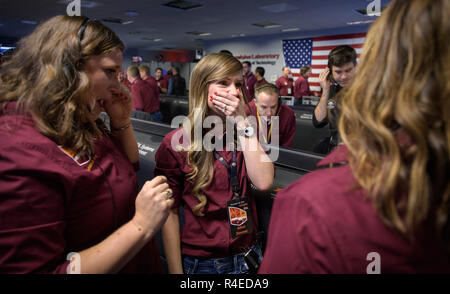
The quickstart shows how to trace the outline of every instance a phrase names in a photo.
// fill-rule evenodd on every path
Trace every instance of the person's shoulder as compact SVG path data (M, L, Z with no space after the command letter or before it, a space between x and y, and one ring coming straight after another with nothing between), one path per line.
M282 112L287 114L291 114L295 116L295 114L294 110L290 107L284 104L281 104L281 110Z
M189 140L188 141L188 136L183 127L179 127L179 128L173 130L168 133L163 139L160 145L160 147L162 147L166 149L170 149L176 151L182 147L186 147L187 144Z
M146 82L151 85L156 85L157 83L156 79L154 77L150 76L148 76L145 81Z
M38 145L45 145L53 143L52 141L40 133L36 127L34 122L31 116L20 113L10 113L5 115L0 115L0 136L3 140L0 140L0 146L13 145L18 145L30 143L35 143Z
M15 168L25 169L54 170L67 167L62 162L62 152L59 146L53 141L39 132L31 118L21 115L15 115L11 116L0 116L0 146L1 159L8 161L8 165L14 164Z
M323 205L327 207L345 205L354 194L362 192L356 188L357 184L353 176L350 166L345 164L329 168L330 163L334 163L343 162L346 158L346 149L341 147L336 150L319 162L319 168L311 172L304 175L298 180L283 189L280 195L281 198L296 199L300 199L308 202L312 202L316 205Z
M168 133L163 139L156 153L155 158L158 167L177 166L184 166L186 161L186 154L184 151L188 149L188 145L189 139L186 133L182 127L181 127Z
M325 219L333 219L349 209L362 201L355 201L354 192L351 192L352 187L349 180L345 178L351 176L348 171L349 167L338 167L340 168L318 170L310 172L285 188L276 196L276 201L287 203L294 209L301 207L313 214L318 218ZM347 216L349 213L345 213Z

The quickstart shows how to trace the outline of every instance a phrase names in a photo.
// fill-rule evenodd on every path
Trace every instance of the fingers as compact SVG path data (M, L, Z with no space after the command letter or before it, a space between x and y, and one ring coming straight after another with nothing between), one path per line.
M166 200L169 200L173 198L173 191L169 188L165 190L160 194L164 194L163 195Z
M325 81L328 76L330 72L329 68L325 68L320 74L319 76L319 80L324 81Z
M164 176L158 176L154 178L150 181L147 181L144 185L144 187L149 188L154 188L162 184L167 183L167 178Z
M137 224L139 228L143 228L147 232L153 232L159 230L164 223L171 210L173 208L174 200L172 196L173 194L172 190L168 188L167 184L165 183L155 188L147 190L145 186L137 196L135 206L136 210L132 221ZM146 184L148 188L151 184L150 180Z
M217 108L224 113L224 114L229 115L235 114L240 105L241 101L241 99L235 96L231 95L227 93L214 93L215 95L214 96L210 96L210 100L214 105Z
M319 78L319 82L321 87L324 91L328 91L330 86L330 82L328 76L329 78L330 73L330 69L327 67L320 73Z
M166 198L172 198L173 193L168 184L167 181L166 177L162 176L158 176L151 180L146 182L143 187L142 190L151 192L149 193L153 195L163 194L165 199ZM168 197L169 195L170 193L170 197Z
M238 93L239 97L236 96L231 94L228 92L214 92L213 99L216 99L222 102L224 102L228 101L231 103L239 103L241 99L241 95L242 94Z
M124 94L122 91L114 89L111 93L111 99L105 99L104 102L104 107L106 111L110 114L110 112L114 112L114 114L117 114L117 109L125 109L125 110L130 107L132 102L130 97L129 96ZM115 112L113 108L117 108Z

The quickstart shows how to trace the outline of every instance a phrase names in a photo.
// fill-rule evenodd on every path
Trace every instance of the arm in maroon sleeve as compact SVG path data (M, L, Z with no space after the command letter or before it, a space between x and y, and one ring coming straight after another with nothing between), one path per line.
M181 242L179 226L180 226L178 212L178 208L181 204L181 199L184 188L184 174L182 170L184 166L182 155L171 147L172 138L175 133L183 129L179 129L168 134L163 140L159 147L155 156L156 163L155 172L154 171L155 176L163 175L167 178L167 182L172 190L174 199L175 200L170 213L165 223L162 228L162 236L165 254L167 261L168 269L169 273L175 273L179 274L183 273L181 257Z
M304 96L310 96L311 94L310 90L309 89L309 85L305 78L301 77L300 77L295 81L294 88L294 94L295 98L300 98Z
M310 90L308 81L305 79L306 80L302 83L301 84L301 91L303 96L312 96L312 92Z
M332 234L328 229L323 217L315 204L299 193L301 185L297 182L287 187L277 195L273 206L266 249L259 273L264 274L269 273L273 274L330 273L345 273L345 262L342 258Z
M166 136L163 140L158 149L155 155L156 167L155 165L154 175L157 176L161 175L166 177L169 185L173 192L173 197L175 201L173 207L177 207L180 205L181 197L183 191L184 185L184 176L181 169L181 165L180 158L181 154L175 150L172 149L171 144L171 139L173 135L176 131L173 131ZM180 131L181 129L177 130Z
M301 86L301 77L299 77L294 83L294 98L300 98L302 97Z
M140 87L136 84L131 86L131 92L133 96L133 109L143 111L144 107L144 102Z

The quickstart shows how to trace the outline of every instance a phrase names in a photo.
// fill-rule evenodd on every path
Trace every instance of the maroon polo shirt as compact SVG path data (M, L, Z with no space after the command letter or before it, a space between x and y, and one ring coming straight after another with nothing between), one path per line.
M187 174L191 171L186 159L186 153L172 149L171 144L172 137L183 129L179 128L166 135L155 154L156 165L154 175L163 175L167 177L169 185L173 192L175 202L173 207L183 206L185 220L181 235L181 254L204 258L214 258L230 256L244 251L244 248L250 248L256 241L257 218L255 202L252 195L248 195L252 214L253 233L234 238L230 237L230 227L227 214L227 202L233 198L228 171L224 165L214 158L213 165L214 176L210 185L203 189L203 193L207 196L207 204L203 209L204 216L197 216L193 213L193 209L199 202L192 192L192 183L186 180ZM237 152L238 176L242 195L247 195L250 181L247 174L243 153ZM218 151L229 163L232 156L232 151ZM183 143L183 138L173 141Z
M133 96L133 109L145 112L150 114L154 112L159 111L159 98L155 96L154 89L147 83L141 79L139 77L133 81L130 90Z
M159 102L159 90L157 82L155 78L151 76L148 76L144 81L146 82L152 87L154 96L156 97Z
M243 76L244 80L244 91L248 101L250 101L254 99L254 92L255 88L256 78L252 72L250 72Z
M381 220L375 208L367 199L367 194L361 189L355 189L356 182L348 165L338 167L320 169L305 175L278 193L273 205L266 250L259 273L339 273L366 274L370 263L374 261L373 257L367 258L370 252L379 253L381 273L450 273L449 259L434 232L434 225L426 226L424 235L416 238L416 242L409 242L396 231L386 226ZM347 148L342 145L320 162L318 166L327 166L331 163L347 162Z
M167 83L168 86L170 80L172 76L172 74L165 74L164 76L163 74L163 78Z
M262 79L258 81L258 79L255 83L254 86L254 90L257 90L255 89L262 85L268 83L263 77Z
M280 91L280 95L283 96L294 96L293 87L294 82L292 78L286 78L285 76L281 76L281 77L277 79L275 84Z
M308 80L305 77L301 76L296 79L294 86L294 97L298 99L303 97L304 96L311 96L313 95L311 91L310 92L309 84Z
M277 111L277 115L279 118L279 130L278 128L279 136L279 145L283 147L292 147L295 135L296 129L296 124L294 111L289 107L281 103ZM256 108L255 100L248 103L257 122L259 121L256 114L257 108ZM261 141L261 137L264 143L264 138L268 139L267 138L270 128L270 124L267 124L265 133L263 135L264 137L259 136ZM252 115L251 114L247 106L246 109L246 116ZM262 127L258 124L258 132L263 132ZM272 129L272 134L276 131L275 129ZM268 141L270 144L272 135ZM264 120L260 117L262 124Z
M134 215L137 190L137 179L132 165L118 143L107 135L95 141L95 158L77 158L66 153L52 141L38 132L32 119L14 111L16 103L9 103L6 110L0 112L0 273L65 273L68 265L67 256L70 252L79 252L97 244L105 239L119 227L129 221ZM122 269L122 273L162 273L159 255L156 243L153 239Z
M163 78L165 77L160 77L160 79L158 80L155 79L157 83L158 89L159 87L159 92L162 93L161 88L166 88L164 89L168 90L168 79Z

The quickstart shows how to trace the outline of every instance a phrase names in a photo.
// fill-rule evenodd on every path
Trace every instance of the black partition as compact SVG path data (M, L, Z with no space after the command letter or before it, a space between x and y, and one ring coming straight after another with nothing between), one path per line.
M296 131L292 148L296 149L312 152L314 148L321 140L329 135L329 128L326 126L322 128L315 128L312 122L313 112L315 107L307 105L295 105L291 107L294 111L296 119Z
M187 116L189 112L189 106L188 97L186 96L164 95L160 95L160 110L163 117L163 123L170 124L173 118L180 115Z

